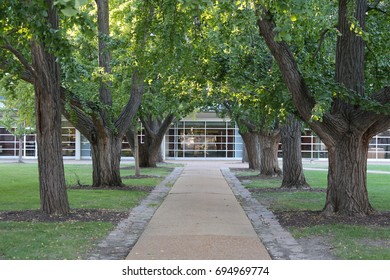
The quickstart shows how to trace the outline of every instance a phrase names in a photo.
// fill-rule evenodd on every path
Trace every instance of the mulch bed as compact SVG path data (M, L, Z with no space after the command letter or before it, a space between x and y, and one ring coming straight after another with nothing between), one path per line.
M133 175L128 175L130 176L123 176L120 178L125 179L137 179L152 178L159 178L162 176L152 175L141 175L137 176Z
M292 188L294 189L278 188L258 188L254 189L248 189L251 193L255 193L270 192L322 192L326 192L326 189L319 188L313 189L300 189Z
M51 215L46 214L39 210L12 211L0 212L0 221L34 222L65 222L69 221L88 222L96 221L117 223L128 216L130 214L127 212L119 211L115 211L95 209L72 209L69 214L65 216Z
M70 189L87 190L113 190L132 191L141 191L150 192L156 187L154 186L123 186L111 187L113 186L107 187L94 187L90 185L73 185L66 188Z
M248 180L253 180L266 179L270 180L268 179L273 179L278 180L276 179L280 179L282 178L277 176L261 175L251 175L247 176L237 176L235 177L241 181Z
M376 212L371 215L363 217L343 216L335 214L336 215L325 215L320 211L279 211L274 213L278 219L280 224L283 226L304 227L308 227L316 225L324 225L340 223L345 224L353 225L376 226L383 226L385 227L390 226L390 212Z

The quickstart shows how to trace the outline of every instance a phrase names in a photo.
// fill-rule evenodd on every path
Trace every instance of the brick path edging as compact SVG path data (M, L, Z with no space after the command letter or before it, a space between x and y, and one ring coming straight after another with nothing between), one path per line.
M250 195L252 194L248 191L228 168L221 168L221 172L227 181L233 192L240 203L253 226L260 239L266 247L273 260L300 260L307 259L306 255L304 254L302 246L292 237L291 233L284 229L279 223L274 214L270 211L257 200Z

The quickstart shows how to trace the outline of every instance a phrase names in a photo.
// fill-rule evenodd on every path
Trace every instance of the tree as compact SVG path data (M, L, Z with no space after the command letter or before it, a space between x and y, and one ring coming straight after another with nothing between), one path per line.
M81 50L79 61L71 59L67 64L68 87L63 89L64 105L64 114L72 123L88 140L91 144L92 150L93 174L93 187L109 187L122 186L122 180L120 174L120 163L122 143L125 133L138 109L144 89L144 71L141 63L137 66L126 65L131 53L121 61L119 55L125 48L120 38L112 38L110 30L110 13L108 0L96 0L97 14L97 36L92 31L92 35L97 37L98 45L97 60L94 54L94 47L90 45L93 40L85 42L82 33L76 33L72 41L74 45L86 43L86 47L79 46ZM140 6L139 15L142 28L135 36L139 38L140 42L133 39L133 52L145 45L147 26L149 19L149 5ZM97 66L91 65L90 58L97 61ZM112 52L114 56L115 64L113 71ZM123 11L118 11L119 14L129 10L129 6ZM83 56L84 52L88 53L86 59ZM80 86L80 80L86 83ZM139 56L135 56L136 59L142 60ZM112 34L116 34L118 26ZM139 28L132 25L131 28ZM116 48L112 48L113 44ZM91 32L88 32L89 37Z
M144 134L143 143L139 145L139 167L157 167L157 162L160 162L162 158L161 151L161 144L163 140L164 136L170 125L174 120L174 114L169 114L163 119L154 119L150 116L146 117L142 117L141 120L144 130ZM134 136L138 131L132 129L128 129L126 133L129 143L134 151L135 145L135 140Z
M61 43L58 11L52 0L47 0L34 3L17 3L20 1L3 1L0 8L5 17L0 20L0 45L3 51L1 60L6 62L5 67L12 71L25 70L32 76L35 93L35 109L37 132L38 162L41 210L48 214L68 214L69 206L66 189L62 156L61 117L60 88L60 68L55 53L58 49L53 42ZM8 66L9 62L16 58L21 64ZM30 56L27 48L30 44ZM14 46L23 46L20 50Z
M251 129L252 125L248 125L247 124L246 129L239 129L239 132L243 140L245 146L248 164L250 169L256 170L260 170L260 158L261 158L259 138L257 133ZM236 123L240 123L240 121L236 121Z
M313 131L317 133L328 148L329 160L329 169L327 195L324 213L337 213L347 215L369 215L373 210L368 200L366 177L368 147L370 139L378 133L390 127L390 118L387 106L390 101L390 87L386 86L375 91L367 92L364 63L367 43L372 48L376 46L365 40L366 26L367 1L363 0L350 1L339 0L337 10L337 42L335 47L334 82L332 87L330 83L325 84L331 88L321 90L329 95L321 97L327 99L328 108L323 109L323 113L318 119L313 113L319 106L321 94L313 91L311 80L300 71L296 57L288 44L293 42L292 37L283 32L283 23L282 7L277 4L269 2L256 6L259 18L257 22L260 32L278 64L297 110ZM283 2L283 10L289 11L288 15L295 26L313 15L313 10L320 15L322 10L326 13L334 9L324 10L328 5L312 0L310 7L303 0L296 3L290 2ZM315 21L310 20L311 32L317 32L317 40L321 36ZM297 14L301 7L309 15L304 18L303 13ZM311 57L319 59L314 49ZM388 36L388 32L383 32L380 36ZM299 2L299 7L291 8ZM389 52L385 48L380 51Z
M280 74L275 69L271 55L267 51L264 44L255 38L259 37L254 25L250 23L250 19L255 20L253 11L244 4L221 2L213 6L204 17L208 19L204 26L204 50L204 69L204 74L207 80L208 88L206 99L218 111L223 115L227 114L236 122L246 147L248 155L250 168L260 170L260 175L271 176L278 176L282 174L278 161L278 149L280 137L279 119L283 113L283 95L278 93L283 90L280 86Z
M167 131L172 123L192 112L198 103L191 98L196 90L196 85L190 80L174 81L174 75L168 75L168 80L162 81L163 77L159 79L158 83L164 84L160 86L154 85L150 85L148 92L144 94L143 102L140 108L138 116L141 122L144 134L143 141L139 146L139 161L141 167L156 167L158 162L162 162L161 145ZM136 132L133 128L127 130L126 135L131 147L134 148L134 135ZM180 72L180 78L183 79L183 72Z
M140 167L156 167L157 163L162 160L161 147L165 134L172 122L185 116L194 110L198 103L198 93L202 90L199 86L199 73L196 53L193 47L197 39L193 32L197 27L193 20L194 12L191 6L182 5L176 1L167 1L162 3L157 2L153 7L154 16L150 30L153 35L151 39L153 43L147 49L151 57L152 68L148 68L146 80L145 92L138 116L142 124L144 134L143 141L140 145ZM129 129L126 134L130 145L134 147L133 141L136 131Z
M302 163L301 142L301 124L292 114L288 114L286 122L282 125L281 132L281 138L283 158L283 176L281 188L291 189L310 188L309 184L307 183L304 175Z

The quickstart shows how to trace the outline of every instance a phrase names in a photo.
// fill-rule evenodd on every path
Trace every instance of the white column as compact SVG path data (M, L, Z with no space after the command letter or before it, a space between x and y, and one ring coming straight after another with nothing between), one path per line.
M166 146L165 148L166 140L166 133L163 138L163 140L161 146L162 158L164 162L166 158Z
M75 159L77 160L81 160L81 134L76 128L75 137Z

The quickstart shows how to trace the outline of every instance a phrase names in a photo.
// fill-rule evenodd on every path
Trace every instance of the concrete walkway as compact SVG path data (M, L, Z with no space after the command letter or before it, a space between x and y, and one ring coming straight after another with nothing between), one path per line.
M143 233L128 255L126 259L157 259L161 260L178 259L186 260L227 259L231 260L238 259L270 259L270 255L259 239L252 225L220 171L221 162L214 161L197 161L187 164L182 173L161 205L157 210Z

